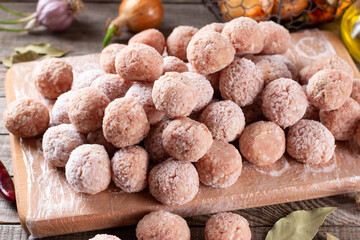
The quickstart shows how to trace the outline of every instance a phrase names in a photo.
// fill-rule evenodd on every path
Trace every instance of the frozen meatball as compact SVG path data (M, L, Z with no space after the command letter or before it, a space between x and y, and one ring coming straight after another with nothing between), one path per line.
M356 130L355 137L355 138L357 142L359 146L360 144L360 124L359 124Z
M242 168L242 159L240 154L236 148L232 145L228 143L216 140L215 139L211 147L204 156L200 158L198 162L195 163L195 166L198 172L200 181L204 184L211 187L224 188L228 187L234 184L237 180L241 174Z
M286 57L282 55L268 55L267 58L279 60L283 62L287 67L289 71L290 71L292 75L291 79L298 81L299 77L299 72L297 68L292 61L291 61Z
M196 87L189 78L184 75L180 73L172 72L168 72L159 78L154 84L152 92L152 98L156 108L157 109L164 112L168 117L173 118L183 116L188 116L193 110L197 103L197 95L198 93Z
M133 192L138 192L144 189L147 185L147 179L149 164L149 156L145 149L139 146L130 146L121 149L116 152L111 160L112 172L112 178L116 186L126 192L132 193Z
M126 94L126 97L131 97L138 101L141 104L145 111L147 115L148 120L150 124L154 124L160 121L164 116L164 112L157 109L155 107L152 97L152 93L153 85L149 83L134 83L131 87Z
M64 61L56 58L52 58L50 59L46 59L38 63L34 70L32 74L32 81L34 82L35 86L39 93L46 97L51 99L55 99L63 93L71 89L73 78L72 66Z
M227 67L221 71L220 75L219 86L221 95L224 99L233 101L241 107L249 105L255 102L255 101L263 89L264 87L264 81L263 76L261 71L252 61L242 58L235 58L235 60Z
M221 23L213 22L215 23L208 24L201 28L198 32L207 31L212 31L216 32L221 33L225 25L225 23Z
M284 128L288 127L292 125L302 118L305 113L308 106L308 102L307 97L304 91L300 85L296 82L290 79L283 78L270 82L265 88L262 94L262 110L265 117L269 120L274 122L280 126Z
M210 74L205 75L206 79L210 82L211 85L214 90L214 94L213 97L215 98L219 98L220 96L219 84L220 74L221 71L217 72Z
M335 147L335 139L331 133L324 125L317 121L309 120L301 120L289 128L289 131L287 135L287 150L288 154L297 160L306 163L314 164L325 163L329 161L332 157L334 153Z
M98 69L92 69L94 70L90 70L83 72L74 78L74 80L72 84L72 90L78 90L82 88L89 87L91 86L92 82L96 80L99 77L105 74L102 70Z
M68 160L72 151L79 146L85 144L85 139L83 135L77 132L76 128L70 124L62 124L57 126L51 127L44 133L42 144L43 152L45 160L57 167L65 167Z
M115 62L116 71L122 78L133 81L138 81L153 82L159 78L162 74L163 70L163 57L153 48L147 45L139 43L133 43L124 48L120 52L116 57Z
M247 160L256 165L260 166L264 166L269 165L275 162L280 159L283 155L285 151L285 147L286 141L284 132L279 126L272 122L260 121L249 125L245 128L240 137L239 142L239 147L242 154Z
M246 219L241 216L237 214L223 212L225 213L219 213L211 217L207 222L205 228L205 240L216 240L220 239L225 240L232 240L236 239L243 240L251 240L251 231L248 223Z
M93 88L87 87L81 89L74 94L69 100L67 110L70 121L80 133L88 133L97 129L101 127L105 109L110 102L109 98L99 90Z
M75 93L75 91L68 91L68 92L61 94L57 99L51 111L51 123L52 125L69 124L70 122L70 120L67 113L67 105L69 100Z
M323 125L332 133L336 140L344 141L347 140L351 140L354 136L357 127L360 119L360 105L356 101L351 98L349 98L341 107L335 110L325 111L327 110L320 110L320 120Z
M333 110L338 108L342 106L349 97L351 93L353 84L351 78L345 73L341 71L337 70L330 69L326 69L318 72L311 77L308 83L306 90L310 103L314 106L320 109L329 110Z
M152 240L156 239L163 240L190 240L190 230L185 220L181 217L177 215L161 210L160 211L152 212L144 216L138 223L136 229L136 235L137 239L142 240Z
M143 140L147 135L149 131L150 127L146 114L143 108L139 102L134 99L130 97L123 97L115 100L109 104L105 111L105 115L103 121L103 132L106 140L114 145L115 147L120 148L137 144Z
M34 137L43 133L46 131L49 125L50 118L48 109L41 101L33 99L25 98L19 98L9 104L5 110L3 114L3 119L4 125L8 131L15 135L15 136L25 138Z
M193 36L198 30L197 28L189 26L179 26L175 28L174 28L172 32L168 37L166 41L167 51L168 55L170 56L174 56L182 60L187 60L187 55L186 51L189 43Z
M213 138L221 141L230 142L234 140L239 137L245 126L245 120L244 115L241 109L238 105L233 102L229 100L223 100L225 101L214 102L208 105L200 115L199 121L206 125L212 134Z
M80 146L73 150L66 165L65 170L66 178L68 182L76 192L84 193L89 194L95 194L100 192L106 189L110 183L111 179L111 171L110 160L106 151L104 147L99 145L93 144L85 144Z
M112 235L102 234L97 234L94 238L88 239L91 240L121 240L121 239L117 237Z
M352 89L351 98L352 98L360 104L360 79L354 79L353 81L353 85Z
M148 152L150 156L150 159L155 162L160 162L164 161L170 157L170 156L166 151L163 146L162 135L164 130L168 125L170 122L170 120L161 120L161 121L151 127L148 136L145 138L144 143L145 147Z
M162 55L164 51L165 47L165 38L163 34L159 31L156 29L151 28L153 29L148 29L138 33L129 39L129 44L134 43L140 43L145 44L154 48L155 49Z
M253 104L243 107L242 110L244 114L246 124L249 124L258 121L265 120L261 107L262 102L260 96Z
M272 54L283 54L287 51L291 44L291 39L290 34L288 30L282 26L272 21L265 21L258 24L265 38L264 41L264 45L261 54L265 55L267 54L271 55Z
M219 33L210 31L206 31L195 35L191 40L188 46L187 51L187 57L189 62L196 72L202 74L210 74L219 71L229 65L233 61L235 53L235 50L229 40L224 37Z
M261 29L256 21L250 18L246 17L240 17L232 20L226 24L222 31L222 35L229 39L235 49L237 54L245 54L249 53L256 54L261 52L264 46L265 37Z
M164 61L163 74L165 74L167 72L176 72L180 73L184 72L188 72L188 68L185 62L176 57L170 56L166 56L165 58L164 56Z
M115 59L117 55L125 46L127 45L123 44L113 43L115 44L111 44L106 47L101 51L100 60L100 64L102 69L105 73L112 74L116 74L115 63Z
M211 146L213 139L211 134L207 127L203 124L190 119L185 117L183 117L172 121L164 130L162 136L163 142L163 146L170 156L182 161L192 162L196 162L200 158L208 151Z
M111 156L115 153L116 149L113 145L106 140L103 134L103 132L101 128L87 134L87 143L92 144L96 144L104 146L109 155L110 156Z
M124 97L129 88L132 86L132 82L128 80L123 79L123 78L116 74L106 74L99 77L95 80L92 82L91 87L95 88L99 90L103 93L112 101L118 98Z
M198 174L195 168L191 163L187 162L179 161L171 158L153 167L150 172L148 182L151 195L160 202L166 205L170 206L181 205L185 204L189 202L195 197L199 190L199 179Z

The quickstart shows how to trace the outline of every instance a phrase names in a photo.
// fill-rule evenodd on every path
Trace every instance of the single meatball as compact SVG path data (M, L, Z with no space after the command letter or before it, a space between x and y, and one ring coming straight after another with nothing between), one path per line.
M57 167L65 167L68 160L72 151L79 146L85 144L85 139L83 135L77 132L76 128L70 124L62 124L57 126L51 127L46 131L43 137L42 144L43 152L45 160Z
M93 88L87 87L79 90L70 98L67 107L67 111L70 121L80 133L88 133L97 129L101 127L104 115L105 109L110 102L109 98L99 90Z
M308 83L306 90L308 98L311 104L316 107L320 109L329 110L334 110L342 106L347 100L351 94L352 88L353 83L351 78L345 73L341 71L337 70L330 69L326 69L318 72L311 77Z
M280 126L284 128L288 127L292 125L302 118L305 113L308 106L308 102L307 97L304 91L300 85L296 82L290 79L283 78L270 82L265 88L262 94L262 110L265 117L269 120L274 122Z
M109 156L114 156L112 155L116 152L116 148L110 143L106 140L103 134L103 130L101 128L87 134L87 142L90 144L96 144L104 146Z
M102 234L97 234L94 238L88 239L91 240L121 240L121 239L117 237L112 235Z
M262 32L265 38L264 41L264 45L262 50L261 54L267 55L265 54L283 54L287 51L291 44L291 37L289 31L281 25L276 23L272 21L263 21L265 22L260 22L258 25Z
M250 124L257 121L265 120L265 116L263 114L261 107L262 102L260 96L253 104L243 107L242 109L245 119L246 124Z
M95 88L99 90L103 93L112 101L118 98L124 97L129 88L132 86L132 82L128 80L123 79L123 78L116 74L106 74L99 77L95 80L92 82L91 87Z
M334 154L335 148L335 141L334 137L328 129L324 125L317 121L309 120L301 120L289 128L289 131L287 135L287 150L288 154L297 160L306 163L314 164L325 163L329 161Z
M272 122L260 121L249 125L245 128L240 137L239 142L239 147L242 154L247 160L256 165L260 166L264 166L269 165L275 162L280 159L283 155L285 151L285 145L286 141L284 132L279 126Z
M239 137L245 126L245 120L244 115L241 109L238 105L233 102L229 100L223 100L225 101L214 102L208 105L205 109L201 114L199 120L201 123L205 124L212 134L213 138L221 141L230 142L234 140Z
M223 212L225 213L219 213L211 217L207 222L205 228L205 240L217 240L219 239L224 240L232 240L236 239L243 240L251 240L251 231L248 223L246 219L241 216L237 214Z
M105 111L105 115L103 121L103 131L105 139L116 147L120 148L137 144L143 140L147 135L149 131L150 127L146 114L143 108L139 102L134 99L130 97L123 97L115 100L109 104Z
M213 139L211 134L207 127L203 124L190 119L185 117L183 117L172 121L164 130L162 135L163 145L168 154L173 157L179 160L183 161L192 162L196 162L200 158L208 151L211 146Z
M62 60L54 58L49 58L51 59L46 59L39 62L35 68L32 74L32 81L34 82L35 86L39 93L46 97L51 99L55 99L63 93L71 89L73 78L72 66Z
M319 116L319 112L320 110L309 102L308 106L304 115L302 118L302 119L306 119L311 120L320 121ZM308 85L302 85L303 90L306 92L307 86Z
M354 79L353 81L352 92L350 96L356 101L360 104L360 79Z
M356 101L351 98L347 98L349 99L339 108L335 110L325 111L327 110L320 110L320 120L323 125L332 133L336 140L344 141L349 140L353 138L360 119L360 105Z
M198 174L195 168L191 163L187 162L179 161L170 158L163 162L158 164L151 169L148 180L149 188L151 195L160 202L166 205L170 206L181 205L185 204L189 202L195 197L199 190L199 179Z
M116 186L126 192L132 193L133 192L138 192L144 189L147 185L147 177L149 165L149 156L145 149L139 146L130 146L121 149L116 152L111 160L112 172L112 178Z
M219 33L221 33L225 25L225 23L221 23L213 22L215 23L208 24L201 28L198 32L209 31L213 31Z
M130 88L126 94L125 96L127 97L131 97L138 101L141 104L145 111L149 122L151 123L149 124L154 124L160 121L164 116L164 112L156 109L152 98L152 93L153 85L149 83L134 83Z
M194 69L197 73L206 74L210 74L219 71L229 65L233 61L235 53L235 50L229 40L224 37L219 33L210 31L205 31L194 36L189 43L187 50L187 57L189 62Z
M120 52L116 57L115 62L116 71L122 78L133 81L138 81L153 82L159 78L162 74L163 70L163 57L153 48L147 45L139 43L133 43L124 48Z
M228 187L234 184L237 180L241 174L242 168L242 159L240 154L236 148L232 145L228 143L216 140L215 139L211 147L204 156L200 158L198 162L195 163L195 166L198 172L200 181L204 184L211 187L224 188Z
M261 71L262 72L265 85L266 85L272 81L281 78L292 78L292 75L288 68L282 61L275 58L269 58L266 56L257 56L252 59L255 64Z
M144 216L138 223L136 230L136 235L137 239L142 240L152 240L156 239L167 240L190 240L190 230L185 220L179 216L162 210L158 211L152 212Z
M189 26L179 26L175 28L174 28L172 32L168 37L166 41L167 51L168 55L170 56L174 56L182 60L187 60L187 52L186 52L188 45L190 41L194 35L198 30L197 28Z
M213 97L215 98L219 98L220 96L219 84L220 74L221 71L217 72L210 74L205 75L206 79L210 82L211 85L214 90L214 92Z
M291 79L298 81L299 79L299 72L297 68L293 62L291 61L286 57L282 55L267 55L267 58L274 59L281 61L286 65L288 69L291 73L292 75Z
M94 70L90 70L83 72L74 78L71 89L76 91L77 90L82 89L80 88L90 87L93 81L94 81L99 77L105 74L102 70L98 69L92 69Z
M48 109L41 101L33 99L25 98L19 98L9 104L5 110L3 114L3 119L4 125L8 131L15 135L15 136L25 138L34 137L43 133L46 131L49 125L50 118Z
M151 160L158 163L164 161L170 157L170 156L166 151L163 146L162 135L164 130L168 125L170 122L170 120L161 120L161 121L151 127L148 136L145 138L144 143L145 147L149 154Z
M132 37L130 38L128 43L130 44L135 43L140 43L145 44L154 48L155 49L162 55L164 51L165 47L165 38L163 34L159 31L156 29L151 28L153 29L148 29L140 32L136 34Z
M167 72L176 72L180 73L184 72L188 72L188 68L185 62L184 62L178 58L171 56L167 56L164 58L164 62L163 73L164 74Z
M183 74L174 72L169 72L159 78L154 84L152 92L152 98L156 108L157 109L164 112L168 117L173 118L183 116L188 116L192 111L197 103L197 95L198 93L196 88L191 80Z
M84 193L89 194L95 194L100 192L106 189L110 183L111 179L111 173L110 160L106 151L104 147L99 145L93 144L85 144L80 146L73 150L67 163L65 168L66 178L68 182L76 192Z
M70 122L70 120L67 113L67 105L69 100L75 93L75 91L68 91L68 92L61 94L57 99L51 111L51 125L69 124Z
M251 61L243 58L235 58L235 60L227 67L221 71L220 75L219 86L222 97L226 100L232 100L241 107L249 105L255 102L255 101L263 89L264 87L264 81L263 76L260 69Z
M106 47L101 51L100 60L100 64L102 69L105 73L112 74L116 74L115 61L117 54L127 45L123 44L113 43L115 44L111 44Z
M229 39L236 51L236 54L245 54L249 53L256 54L261 52L264 46L265 37L261 29L256 21L250 18L246 17L240 17L232 20L226 24L222 31L222 35Z

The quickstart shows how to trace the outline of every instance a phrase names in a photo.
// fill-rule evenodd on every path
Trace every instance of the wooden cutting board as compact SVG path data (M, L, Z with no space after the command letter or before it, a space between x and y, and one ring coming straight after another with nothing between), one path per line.
M115 227L134 224L144 215L151 211L162 209L173 212L185 217L259 206L316 198L360 190L360 151L353 143L345 142L337 142L336 154L328 164L320 166L308 166L298 162L286 156L271 166L265 167L257 167L245 161L242 175L234 185L226 189L217 189L201 186L199 192L194 200L183 206L168 207L161 204L151 197L147 189L139 193L130 194L122 192L112 185L106 190L94 196L74 193L66 182L63 170L55 168L44 161L41 150L41 139L20 139L11 135L11 144L18 212L24 228L35 237L40 237ZM313 31L307 31L292 34L293 45L286 55L300 68L308 64L319 55L337 54L352 66L356 77L360 77L359 72L351 58L339 39L329 32ZM6 76L6 95L8 103L24 95L36 98L41 98L34 88L30 78L32 70L37 63L32 62L14 65L8 72ZM98 55L87 55L85 56L63 58L73 65L75 76L85 70L99 68ZM41 99L51 107L52 101Z

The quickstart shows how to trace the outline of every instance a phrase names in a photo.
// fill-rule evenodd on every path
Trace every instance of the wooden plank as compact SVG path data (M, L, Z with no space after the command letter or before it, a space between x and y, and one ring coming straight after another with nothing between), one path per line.
M13 204L8 202L3 199L5 198L0 197L0 224L9 224L15 223L20 224L20 222L19 217L17 213L16 204Z
M10 136L8 135L0 135L0 158L3 163L7 169L10 175L13 176L13 169L11 159L11 151L10 140ZM1 111L0 113L2 113Z
M20 225L0 225L0 239L5 240L27 240L29 237L26 233L21 227Z

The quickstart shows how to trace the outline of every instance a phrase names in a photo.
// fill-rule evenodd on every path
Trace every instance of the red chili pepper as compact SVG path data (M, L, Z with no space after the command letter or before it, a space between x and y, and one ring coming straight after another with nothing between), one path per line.
M0 160L0 193L4 198L6 200L9 202L14 203L15 201L15 194L14 185L12 180L8 172L2 162Z

